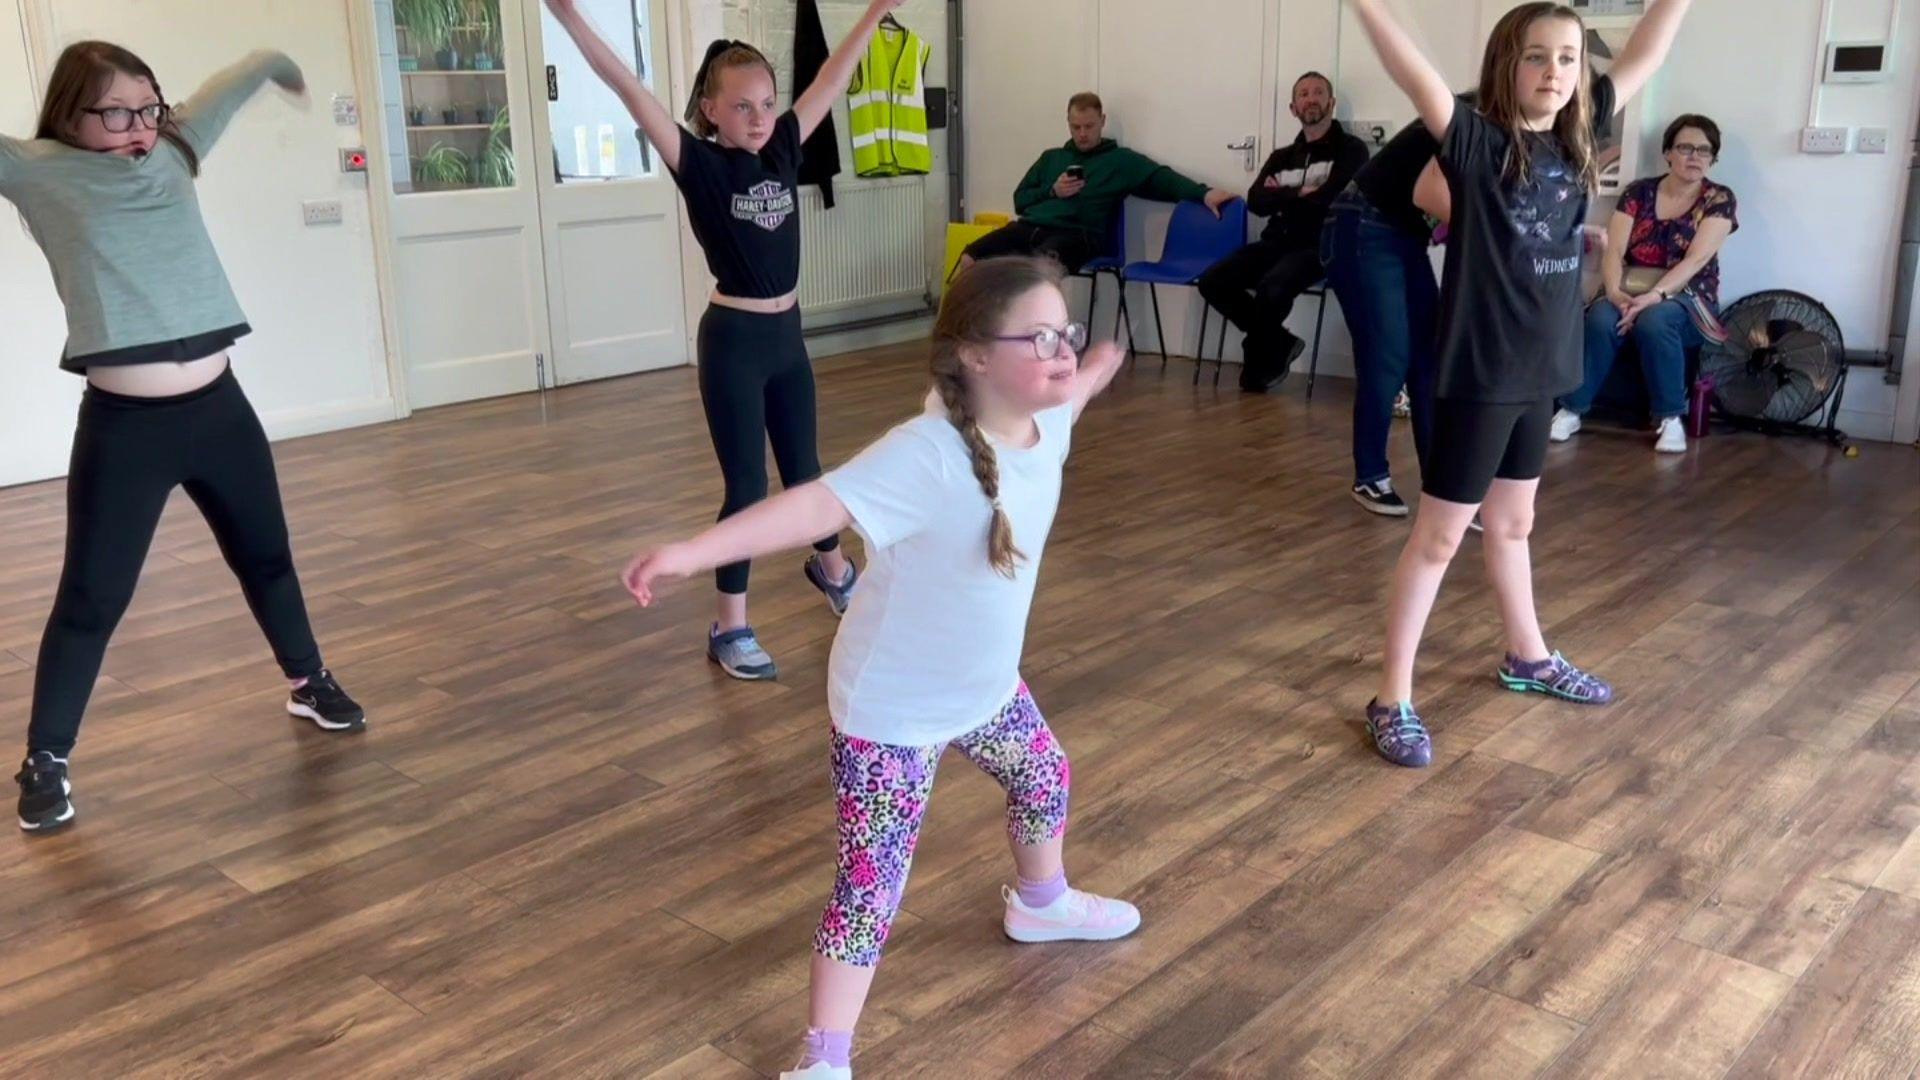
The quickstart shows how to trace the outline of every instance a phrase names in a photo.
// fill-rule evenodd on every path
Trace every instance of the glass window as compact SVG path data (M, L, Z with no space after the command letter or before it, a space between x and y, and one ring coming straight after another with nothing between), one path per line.
M542 5L549 112L554 150L556 182L563 184L600 182L655 176L658 155L637 132L637 126L620 98L594 74L566 32ZM650 88L656 87L651 51L650 0L577 0L578 8Z
M390 143L386 148L398 194L411 194L508 187L517 185L508 89L513 74L505 67L500 0L373 0L376 24L379 29L384 110Z

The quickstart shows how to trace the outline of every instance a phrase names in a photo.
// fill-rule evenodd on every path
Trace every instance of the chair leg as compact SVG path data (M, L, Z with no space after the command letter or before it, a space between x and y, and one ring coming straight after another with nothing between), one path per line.
M1204 347L1207 324L1209 320L1211 310L1210 306L1203 301L1202 315L1196 352L1196 361L1191 384L1197 387L1204 364Z
M1164 374L1168 364L1168 355L1166 349L1164 335L1164 328L1157 300L1157 284L1150 281L1149 286L1159 352L1162 358L1162 370Z
M1085 323L1091 331L1097 308L1098 286L1100 279L1100 274L1096 272L1090 275L1090 295Z
M1116 271L1115 275L1119 298L1116 316L1116 337L1123 323L1125 328L1130 366L1137 362L1137 353L1125 287L1126 282L1123 276Z
M1217 389L1220 382L1224 361L1224 341L1227 330L1228 323L1223 312L1216 347L1216 369L1214 377L1214 385Z
M1317 376L1317 364L1321 343L1322 331L1327 300L1327 286L1323 285L1317 314L1306 399L1311 401Z

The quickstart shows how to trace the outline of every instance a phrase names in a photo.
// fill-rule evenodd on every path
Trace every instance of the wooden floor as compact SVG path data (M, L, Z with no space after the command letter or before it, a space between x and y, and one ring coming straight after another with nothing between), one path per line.
M1069 865L1077 885L1137 900L1145 928L1119 945L1017 947L999 935L999 887L1008 875L997 788L950 757L858 1047L863 1076L892 1076L1903 1077L1920 1059L1920 454L1873 444L1848 461L1813 443L1716 434L1683 458L1655 458L1640 435L1592 430L1551 453L1534 551L1548 639L1617 682L1619 703L1597 712L1500 692L1491 677L1500 635L1471 538L1433 618L1418 685L1440 752L1429 771L1397 771L1372 755L1358 722L1378 662L1384 581L1407 525L1366 516L1348 500L1348 392L1338 381L1249 399L1143 362L1082 423L1032 622L1025 671L1076 763ZM309 601L330 662L373 715L364 737L328 737L282 715L279 676L190 503L171 505L132 612L115 641L73 765L80 820L63 835L9 838L0 865L0 1075L36 1077L766 1076L790 1064L805 1010L809 934L832 876L823 675L834 624L791 556L757 568L756 624L787 675L777 686L728 683L701 659L709 590L697 582L643 613L615 585L629 552L708 522L720 496L691 371L677 371L426 413L399 424L294 441L277 448ZM63 489L58 483L0 492L0 715L24 728L37 639L60 563ZM821 363L822 457L835 463L918 406L921 351L907 348Z

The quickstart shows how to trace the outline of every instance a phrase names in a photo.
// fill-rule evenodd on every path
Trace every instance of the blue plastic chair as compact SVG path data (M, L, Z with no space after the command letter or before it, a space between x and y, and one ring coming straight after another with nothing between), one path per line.
M1235 199L1224 205L1218 218L1200 201L1184 201L1175 207L1160 260L1130 263L1122 269L1123 282L1146 282L1150 288L1163 373L1167 365L1168 357L1157 297L1157 284L1194 287L1203 273L1215 263L1246 245L1247 207L1243 200ZM1204 353L1204 337L1210 306L1204 306L1196 357Z
M1115 323L1116 336L1124 323L1127 329L1130 356L1132 352L1131 326L1126 307L1125 279L1123 273L1125 262L1126 204L1124 200L1110 225L1103 252L1088 261L1073 275L1090 279L1090 297L1086 322L1090 329L1096 308L1100 275L1111 272L1120 286L1119 301Z

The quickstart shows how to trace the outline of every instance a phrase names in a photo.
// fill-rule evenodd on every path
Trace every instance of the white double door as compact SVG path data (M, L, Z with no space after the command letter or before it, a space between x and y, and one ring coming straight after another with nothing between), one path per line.
M415 409L684 364L687 359L678 198L657 153L638 139L628 112L588 69L575 46L538 0L476 0L471 24L416 30L405 22L414 5L402 0L361 0L370 4L385 145L375 150L390 184L392 284L409 407ZM666 0L580 0L580 5L609 40L663 96L668 94Z

